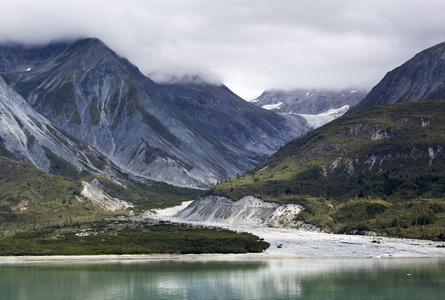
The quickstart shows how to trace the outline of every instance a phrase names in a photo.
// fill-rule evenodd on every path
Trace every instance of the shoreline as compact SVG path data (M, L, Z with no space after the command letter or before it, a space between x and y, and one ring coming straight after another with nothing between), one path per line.
M226 254L215 254L210 254L144 254L104 255L80 255L76 256L70 255L38 256L0 256L0 264L5 263L17 263L40 262L108 262L112 261L121 262L132 262L155 261L201 261L230 260L236 261L241 260L258 260L281 259L305 259L316 258L316 257L297 255L290 255L286 256L279 255L277 256L264 253Z
M300 259L350 259L371 258L375 259L386 258L445 258L445 242L374 236L336 234L319 232L302 229L296 229L240 224L226 224L202 221L185 221L173 215L184 206L160 210L158 215L146 215L141 218L149 218L183 224L217 227L223 228L238 232L245 232L253 234L270 243L270 247L261 253L225 254L212 253L204 254L132 254L110 255L74 255L28 256L0 256L0 264L9 263L54 262L135 262L168 260L175 261L209 261L214 260L239 261L243 260Z
M99 263L104 262L125 262L129 263L134 262L165 261L197 262L216 261L242 261L295 260L318 259L380 259L404 259L441 258L445 259L445 256L440 255L404 256L400 256L396 255L392 256L333 256L287 255L272 255L265 253L249 253L245 254L170 254L124 255L83 255L75 256L69 255L39 256L6 256L0 257L0 264L32 263L63 262L67 263L72 262L83 262L88 263L95 262Z
M174 223L216 227L223 228L237 232L246 232L257 236L270 244L269 248L257 256L289 257L332 258L375 258L398 257L445 257L445 242L376 236L338 234L319 232L301 228L269 227L262 224L253 225L248 222L239 224L229 222L225 223L221 223L209 221L189 221L176 217L175 214L182 209L184 205L166 210L158 210L155 214L145 215L143 217L166 221Z

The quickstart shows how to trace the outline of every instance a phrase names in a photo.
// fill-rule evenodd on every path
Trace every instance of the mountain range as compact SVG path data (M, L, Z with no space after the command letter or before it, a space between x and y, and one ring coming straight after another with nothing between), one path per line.
M181 187L205 188L211 186L204 194L215 196L223 195L235 200L251 195L270 201L295 205L304 209L297 217L297 221L330 231L350 233L374 233L443 240L445 235L445 155L445 96L442 92L445 79L445 44L439 44L418 54L411 60L387 74L367 96L346 114L312 131L306 119L289 112L281 114L257 106L272 105L277 109L285 106L278 97L273 104L247 103L223 85L213 85L196 78L161 84L153 82L128 61L118 55L97 39L84 39L72 42L57 42L42 46L31 46L8 43L0 46L0 167L6 170L0 178L4 190L0 198L0 223L29 217L45 202L45 222L60 224L64 214L94 220L108 214L104 209L84 203L94 194L108 204L134 208L137 212L157 206L167 206L199 194L195 191L183 189L181 197L167 184L159 186L153 182L163 182ZM326 98L321 92L319 100L303 103L299 113L318 114L344 106L343 98L358 102L365 92L342 91L337 104L325 106ZM311 91L306 91L300 98L311 97ZM53 175L36 170L29 163ZM51 195L48 203L42 199Z
M25 110L8 116L17 131L22 131L20 138L12 136L7 126L3 128L3 146L21 160L30 161L43 170L50 170L50 152L80 170L86 169L114 178L117 172L142 182L153 180L186 187L203 188L248 170L276 151L280 146L307 131L306 122L301 118L276 114L247 103L222 85L218 86L199 81L165 84L157 84L141 73L137 67L115 53L99 40L90 38L71 42L56 42L41 46L32 46L9 43L0 45L0 75L2 79L2 94L17 106ZM37 138L36 132L52 130L56 133L50 135L45 132ZM63 145L67 143L81 145L76 150ZM24 138L27 134L33 136L31 140ZM51 136L51 142L44 136ZM34 145L34 139L39 142Z
M333 109L338 109L347 105L350 107L357 105L360 101L364 99L368 91L363 89L343 89L339 90L317 89L297 89L289 91L281 90L271 90L263 92L259 97L250 101L256 105L279 113L296 114L317 115Z
M298 217L301 222L309 223L334 232L391 234L390 235L443 240L445 235L445 155L445 94L441 93L445 75L445 44L440 44L422 52L406 63L392 71L350 112L323 126L289 143L280 149L270 158L246 174L215 186L210 193L229 197L235 201L247 195L253 195L264 200L301 205L305 208Z

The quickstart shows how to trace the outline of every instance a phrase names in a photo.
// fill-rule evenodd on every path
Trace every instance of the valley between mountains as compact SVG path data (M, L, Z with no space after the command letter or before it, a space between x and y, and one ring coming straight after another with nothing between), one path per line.
M322 254L327 245L340 253L356 253L360 256L440 255L445 237L445 97L442 92L445 79L445 44L440 44L421 52L405 64L388 73L370 92L356 89L337 91L319 90L267 91L252 102L244 101L225 86L208 83L197 77L157 84L97 39L90 38L74 41L60 41L44 45L0 44L0 255L64 255L186 253L233 253L264 252L276 255L280 254L330 256ZM387 237L408 238L408 242L393 242Z

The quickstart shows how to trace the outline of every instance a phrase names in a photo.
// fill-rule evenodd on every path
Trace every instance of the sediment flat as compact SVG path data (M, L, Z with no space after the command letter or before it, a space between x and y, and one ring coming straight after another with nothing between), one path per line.
M139 261L162 260L203 260L249 260L282 259L325 258L388 258L393 257L397 258L404 257L445 257L445 243L427 240L406 239L372 236L333 234L301 229L279 228L256 225L247 225L225 224L210 222L184 221L173 215L183 207L170 208L156 215L143 216L171 222L204 226L220 227L239 232L246 232L251 233L270 243L270 247L262 253L232 254L158 254L136 255L122 255L62 256L18 256L0 257L0 263L46 262L69 261L77 262L84 261Z
M374 258L427 257L445 257L445 250L444 243L425 240L420 240L367 236L347 235L323 233L298 229L274 228L251 226L241 226L222 224L218 226L241 232L249 232L258 236L272 245L262 253L232 254L160 254L138 255L114 255L46 256L18 256L0 257L0 263L50 262L113 261L142 261L165 260L200 261L213 260L256 260L281 259L328 258ZM192 222L197 225L217 226L219 225L200 222Z

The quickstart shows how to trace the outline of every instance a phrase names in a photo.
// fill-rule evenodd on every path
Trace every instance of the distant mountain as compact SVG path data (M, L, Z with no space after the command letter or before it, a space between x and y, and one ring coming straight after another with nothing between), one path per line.
M329 90L320 90L314 89L310 90L306 89L298 89L290 91L276 90L266 91L259 97L251 101L254 104L273 111L281 113L286 113L316 115L323 113L331 109L338 109L347 105L351 107L360 102L366 95L367 91L359 89Z
M7 43L0 46L0 75L8 85L24 98L32 108L52 122L56 127L71 134L97 150L122 172L143 181L147 179L160 181L179 186L202 188L235 175L253 167L285 143L307 131L304 120L280 115L260 109L243 101L224 86L214 86L207 84L184 84L158 85L140 72L134 65L119 56L97 39L84 39L73 42L60 42L42 46L29 46Z
M218 86L206 83L199 79L178 83L164 84L160 86L172 104L181 111L185 112L188 116L197 121L205 128L209 130L221 140L231 141L248 151L265 158L273 154L290 136L307 131L307 125L304 119L297 116L279 115L251 104L245 101L223 85Z
M388 73L384 77L359 104L349 110L348 114L356 111L378 105L385 104L410 102L424 100L441 100L445 99L445 43L442 43L420 52L407 62Z
M235 200L240 199L246 195L253 195L265 200L304 205L305 209L299 217L301 221L313 224L337 232L355 232L376 231L380 233L421 238L444 238L445 204L444 200L445 190L445 101L424 101L418 102L378 106L341 117L287 144L270 158L246 175L215 186L211 192L220 195L226 195Z

